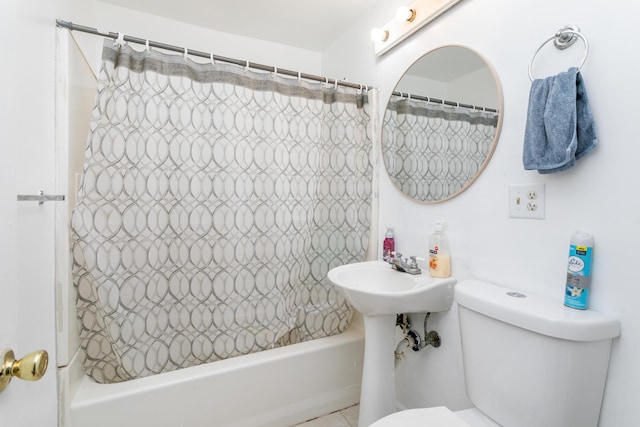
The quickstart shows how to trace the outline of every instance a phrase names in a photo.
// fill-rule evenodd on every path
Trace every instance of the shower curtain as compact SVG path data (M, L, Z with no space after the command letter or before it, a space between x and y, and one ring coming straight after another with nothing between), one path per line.
M498 113L472 109L392 96L384 115L382 139L384 162L392 180L404 194L422 201L435 201L444 199L456 193L476 175L486 160L494 138L498 121Z
M77 295L77 311L86 373L100 383L118 382L339 333L347 327L353 310L326 278L328 270L340 264L364 260L368 243L372 198L372 136L368 93L254 71L228 64L195 62L182 55L171 55L152 50L139 51L106 40L78 201L72 216L73 277Z

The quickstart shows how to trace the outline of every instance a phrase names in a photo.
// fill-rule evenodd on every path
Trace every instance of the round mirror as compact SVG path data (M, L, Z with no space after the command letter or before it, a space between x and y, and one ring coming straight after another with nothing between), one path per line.
M502 120L502 92L495 72L487 62L473 50L460 46L445 46L427 53L413 64L402 77L396 86L385 111L382 128L382 153L386 169L393 183L401 192L415 200L427 203L436 203L452 198L467 189L484 169L489 161L497 143Z

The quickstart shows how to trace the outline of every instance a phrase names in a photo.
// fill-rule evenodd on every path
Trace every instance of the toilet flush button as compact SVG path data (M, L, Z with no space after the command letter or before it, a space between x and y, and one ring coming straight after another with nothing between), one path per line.
M528 295L519 292L511 291L509 292L508 292L505 294L511 297L518 298L526 298L527 296Z

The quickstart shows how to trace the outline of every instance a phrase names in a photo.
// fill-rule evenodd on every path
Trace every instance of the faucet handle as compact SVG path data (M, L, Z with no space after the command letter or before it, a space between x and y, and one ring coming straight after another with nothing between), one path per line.
M421 257L417 256L410 256L411 263L411 267L413 267L417 268L418 266L417 261L425 261L425 259Z

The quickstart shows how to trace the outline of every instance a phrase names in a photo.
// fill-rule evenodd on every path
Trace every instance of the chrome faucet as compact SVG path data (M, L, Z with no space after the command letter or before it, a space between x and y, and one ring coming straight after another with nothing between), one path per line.
M400 272L403 272L414 275L421 274L421 270L417 263L417 256L410 256L409 259L403 259L402 254L398 252L394 252L393 255L388 262L392 265L392 268Z

